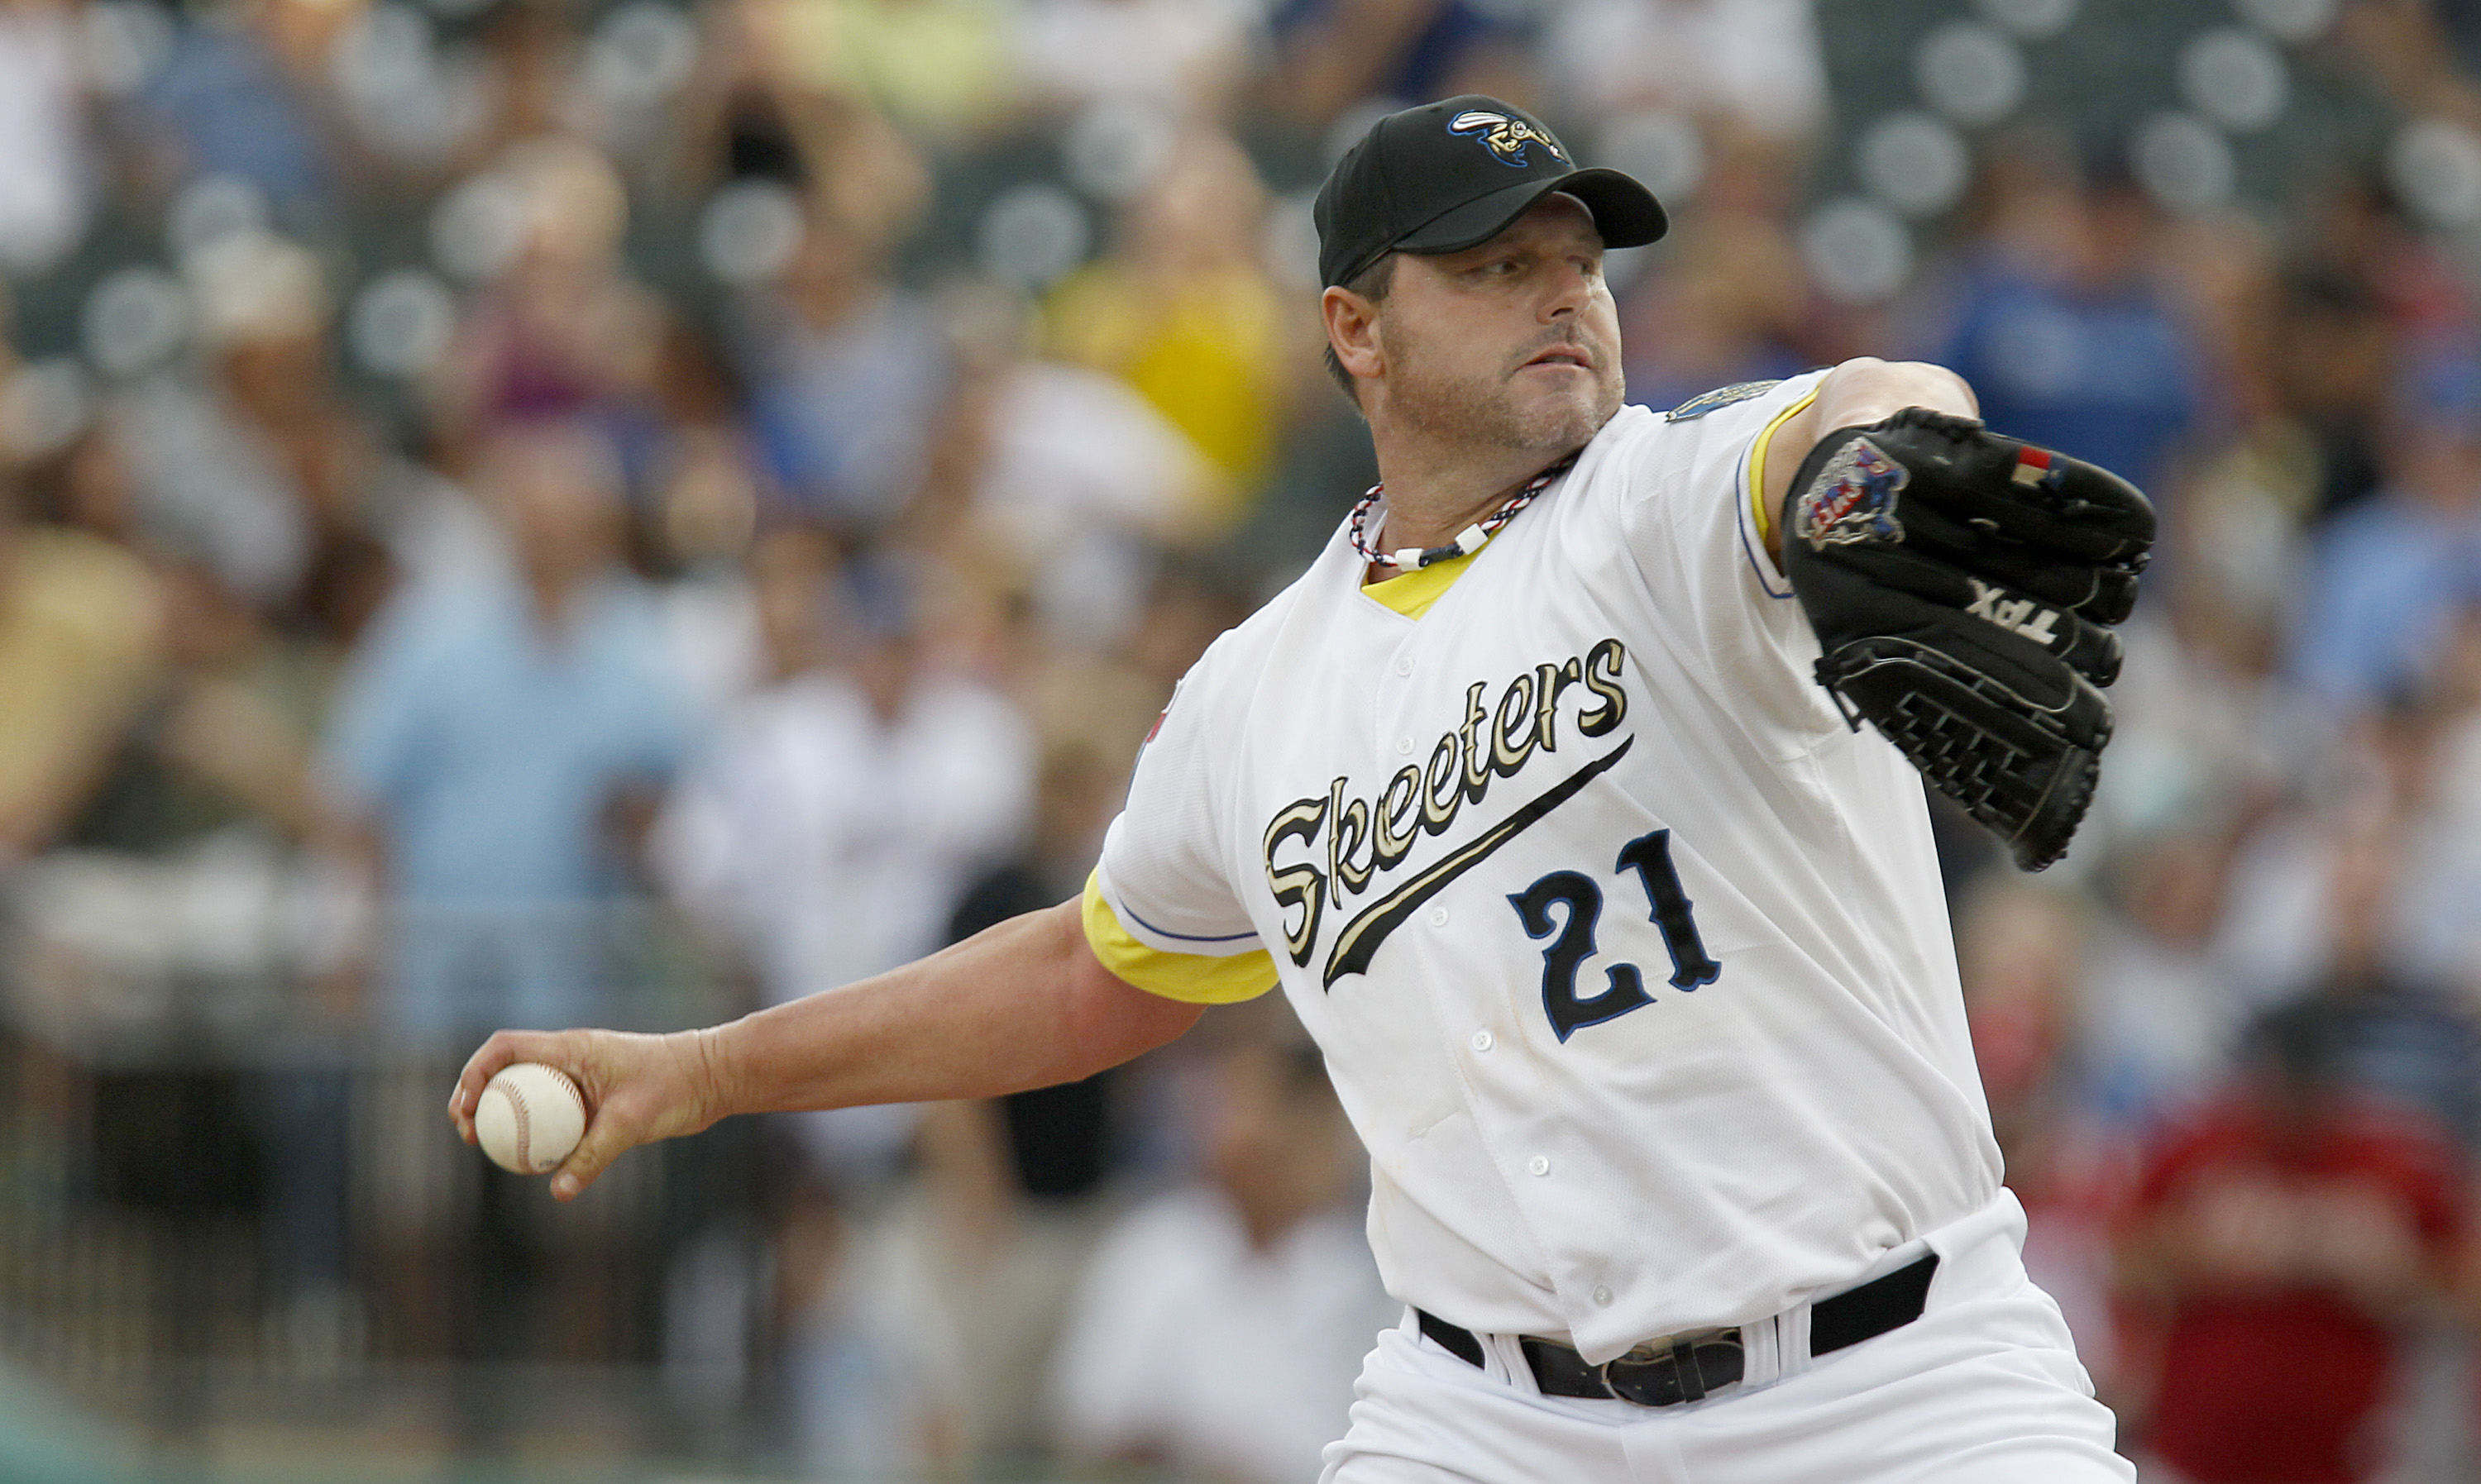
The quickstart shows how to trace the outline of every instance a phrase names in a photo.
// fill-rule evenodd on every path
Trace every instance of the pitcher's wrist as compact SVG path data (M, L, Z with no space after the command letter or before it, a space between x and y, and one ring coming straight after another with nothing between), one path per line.
M741 1087L723 1027L707 1027L687 1031L690 1068L695 1101L693 1131L702 1131L739 1110Z

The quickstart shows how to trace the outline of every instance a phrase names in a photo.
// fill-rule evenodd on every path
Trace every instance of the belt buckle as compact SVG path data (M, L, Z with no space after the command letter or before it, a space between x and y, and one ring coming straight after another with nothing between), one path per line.
M1663 1407L1704 1399L1711 1391L1737 1383L1744 1373L1739 1328L1728 1327L1681 1332L1643 1342L1603 1366L1603 1381L1615 1396L1646 1407Z

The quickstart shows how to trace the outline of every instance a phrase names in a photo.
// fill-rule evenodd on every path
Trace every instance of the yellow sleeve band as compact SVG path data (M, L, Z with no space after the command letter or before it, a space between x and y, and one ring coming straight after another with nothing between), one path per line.
M1100 891L1098 872L1090 873L1081 902L1085 938L1099 961L1118 978L1151 994L1190 1003L1224 1004L1254 999L1275 986L1278 976L1265 949L1227 957L1171 952L1153 948L1130 936Z
M1765 498L1766 482L1764 468L1772 438L1783 425L1811 406L1819 393L1814 389L1779 413L1762 430L1753 444L1750 464L1750 503L1762 547L1773 540L1773 517Z

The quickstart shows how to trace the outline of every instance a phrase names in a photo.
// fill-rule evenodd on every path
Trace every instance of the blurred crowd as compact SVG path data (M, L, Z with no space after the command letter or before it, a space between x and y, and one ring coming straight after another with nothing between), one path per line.
M2481 26L2424 0L2267 0L2168 8L2226 60L2180 67L2190 110L2130 125L2156 98L1990 106L1987 67L2104 36L2118 13L2097 0L0 0L0 844L14 1159L42 1128L83 1129L94 1151L59 1197L255 1212L279 1239L264 1299L297 1351L530 1360L559 1347L474 1315L564 1313L538 1192L470 1173L429 1257L366 1234L358 1057L448 1062L499 1025L671 1025L833 988L1080 890L1144 731L1203 646L1303 565L1373 474L1358 422L1319 373L1309 195L1339 149L1394 102L1485 91L1536 109L1591 161L1632 169L1673 205L1672 240L1614 258L1632 400L1653 405L1866 352L1937 358L1972 378L1992 425L2127 472L2164 513L2096 813L2063 868L2019 878L1968 821L1939 820L1973 1031L2037 1277L2060 1298L2130 1450L2194 1484L2469 1477L2480 1411L2481 1232L2469 1218L2481 1067ZM948 1471L1053 1454L1256 1481L1308 1478L1387 1306L1357 1230L1361 1174L1317 1057L1279 1005L1254 1004L1131 1069L998 1104L804 1115L695 1145L717 1176L676 1180L650 1342L687 1432L815 1471ZM2307 114L2272 189L2235 189L2230 154L2265 66ZM172 1128L256 1153L172 1170L147 1151ZM1867 192L1818 204L1860 138ZM1881 64L1918 35L1913 100ZM490 1398L467 1398L466 1441L494 1436Z

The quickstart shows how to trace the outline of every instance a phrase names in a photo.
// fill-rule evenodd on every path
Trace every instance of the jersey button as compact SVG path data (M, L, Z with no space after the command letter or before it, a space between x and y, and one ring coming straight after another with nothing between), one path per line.
M1400 677L1410 676L1414 668L1414 663L1409 656L1397 658L1395 664L1395 672Z
M1609 1307L1615 1298L1612 1289L1606 1286L1597 1286L1592 1291L1591 1297L1597 1306Z
M1409 755L1414 751L1415 745L1414 740L1407 736L1398 739L1396 744L1396 750L1400 755Z
M1445 927L1450 919L1447 906L1441 905L1433 908L1428 918L1430 924L1436 927Z
M1547 1177L1551 1170L1551 1161L1546 1156L1536 1155L1529 1159L1527 1166L1529 1172L1536 1177Z
M1487 1053L1492 1050L1495 1044L1495 1037L1486 1028L1474 1033L1471 1042L1473 1049L1477 1053Z

